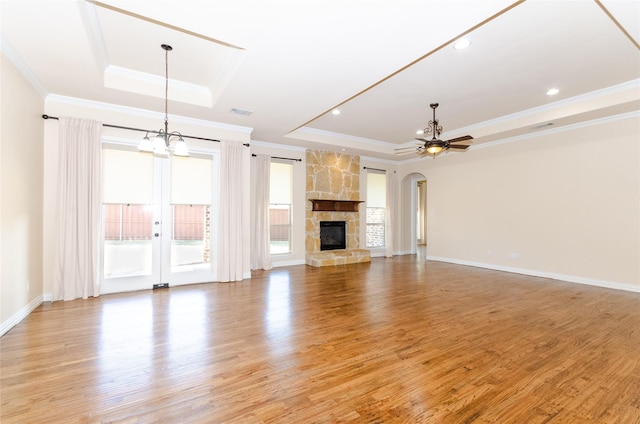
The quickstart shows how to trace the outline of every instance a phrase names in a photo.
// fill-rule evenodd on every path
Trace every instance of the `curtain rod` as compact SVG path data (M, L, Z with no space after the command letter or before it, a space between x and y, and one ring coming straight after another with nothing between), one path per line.
M369 169L377 171L386 172L386 170L382 169L368 167L364 166L366 167L363 167L363 169Z
M149 130L131 127L122 126L109 124L105 124L101 124L105 127L107 127L135 131L151 133L156 133L159 131L153 130ZM200 140L216 142L220 142L220 140L194 136L182 135L183 138L186 138ZM59 120L59 117L50 116L43 113L42 118L46 120L49 119ZM243 145L248 147L251 145L247 143L243 143Z
M302 159L296 158L291 158L281 157L271 156L271 158L276 159L284 160L299 161L300 161L301 163ZM252 154L252 157L256 157L257 156L256 154Z

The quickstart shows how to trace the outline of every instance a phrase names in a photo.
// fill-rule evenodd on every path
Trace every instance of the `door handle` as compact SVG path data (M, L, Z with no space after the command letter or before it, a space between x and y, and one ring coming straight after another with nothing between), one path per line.
M160 234L159 233L155 233L154 236L155 237L159 237Z

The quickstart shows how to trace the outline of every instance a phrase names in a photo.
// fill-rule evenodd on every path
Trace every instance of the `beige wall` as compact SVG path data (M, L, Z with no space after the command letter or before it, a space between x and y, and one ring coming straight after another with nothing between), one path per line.
M640 291L640 118L634 114L619 119L566 130L551 132L527 139L491 147L474 149L464 153L453 153L409 164L403 168L403 176L418 171L427 177L428 225L427 230L428 256L432 258L546 276L590 284ZM404 230L400 243L405 245L409 236Z
M0 116L1 127L0 132L1 141L0 148L1 173L0 182L0 336L42 302L43 291L42 287L43 271L42 261L43 183L43 121L41 117L44 101L3 54L0 59L1 64L0 95L1 99Z

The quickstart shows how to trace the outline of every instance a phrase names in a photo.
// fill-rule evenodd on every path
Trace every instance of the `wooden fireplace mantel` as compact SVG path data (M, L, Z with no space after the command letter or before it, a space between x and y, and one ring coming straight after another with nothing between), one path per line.
M364 201L338 200L316 199L309 199L312 203L312 211L328 211L351 212L359 212L358 206L360 202L361 203Z

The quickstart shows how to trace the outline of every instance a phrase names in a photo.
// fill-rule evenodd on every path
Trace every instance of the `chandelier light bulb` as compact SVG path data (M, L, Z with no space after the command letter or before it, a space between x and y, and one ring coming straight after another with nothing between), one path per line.
M153 150L154 150L152 141L149 139L148 134L147 134L140 143L138 147L138 150L144 152L153 152Z
M173 152L175 156L180 156L185 157L189 156L189 151L188 147L186 143L181 136L178 141L176 143Z

